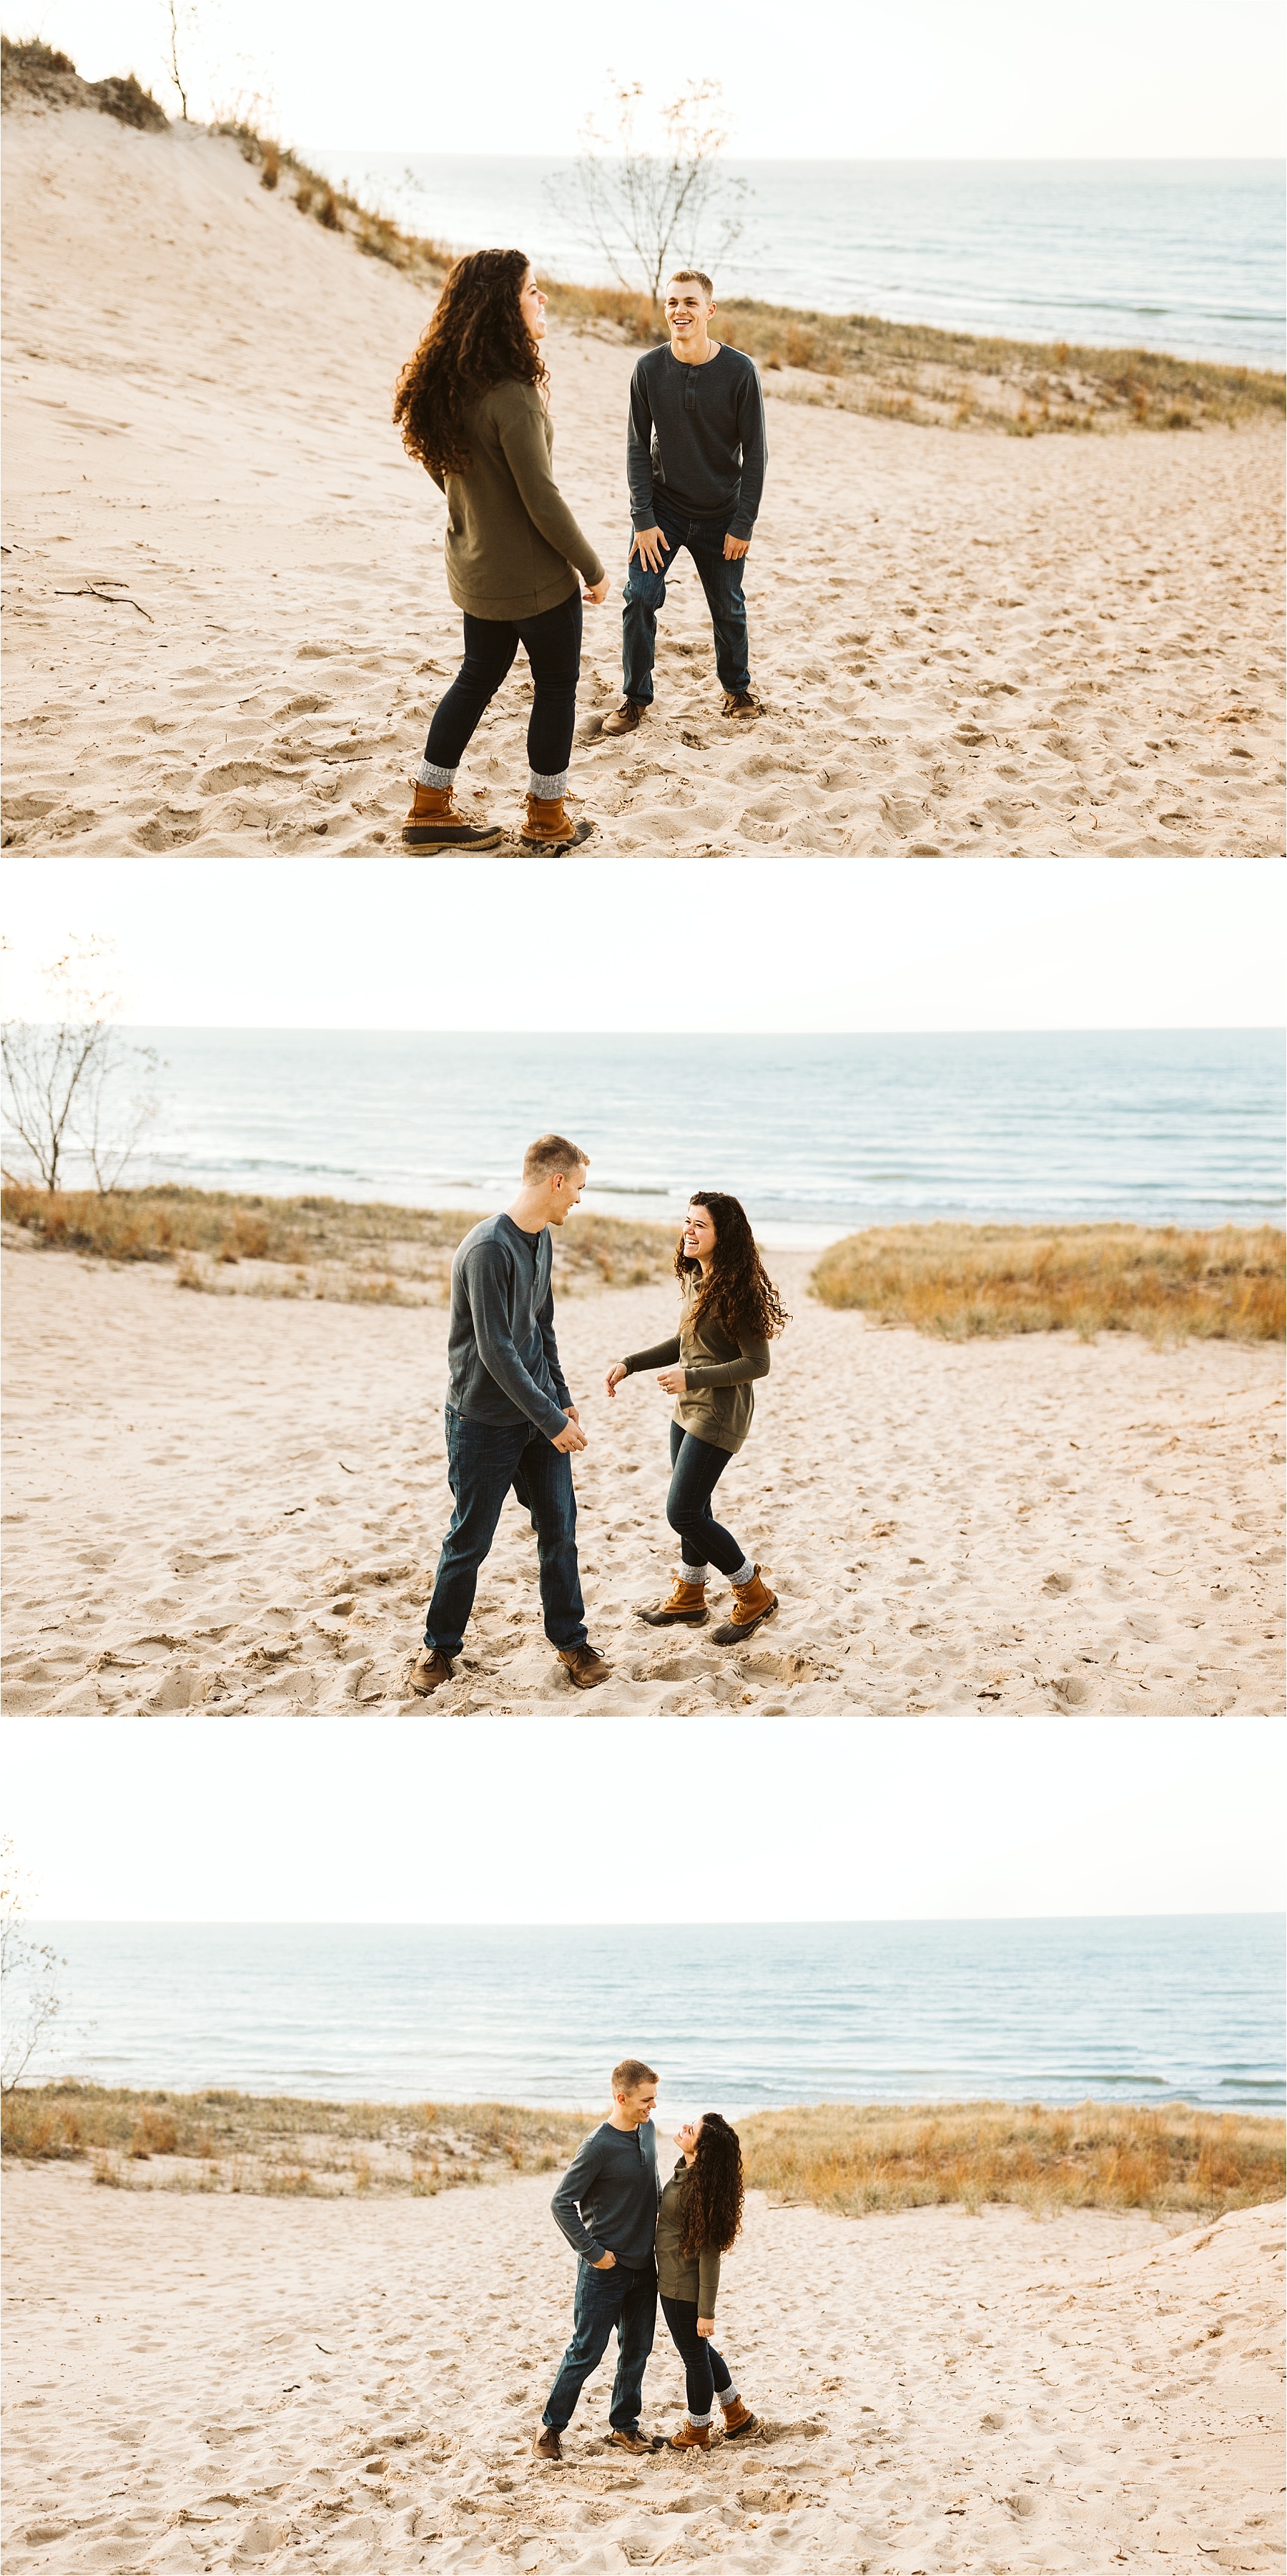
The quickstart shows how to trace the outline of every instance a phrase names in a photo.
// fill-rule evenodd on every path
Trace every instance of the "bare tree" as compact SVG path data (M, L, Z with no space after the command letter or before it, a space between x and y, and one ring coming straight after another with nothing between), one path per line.
M719 83L707 80L692 83L658 114L664 147L654 152L641 146L636 128L645 91L638 81L614 86L615 129L606 134L593 118L582 128L582 153L571 169L546 183L553 203L564 216L580 223L628 292L643 288L655 313L663 281L676 264L715 263L731 249L742 232L747 183L721 169L718 159L728 139Z
M180 26L189 13L182 7L181 0L166 0L169 36L168 49L169 74L181 102L182 122L189 122L187 90L180 73L179 59Z
M110 1024L120 1006L118 994L104 981L108 960L108 945L96 937L76 944L43 973L57 1016L50 1022L14 1020L0 1024L0 1055L7 1117L49 1192L62 1187L64 1158L74 1146L86 1155L100 1193L116 1187L158 1105L155 1098L137 1090L125 1093L122 1078L133 1072L136 1081L156 1071L159 1060L154 1050L125 1042Z
M68 1963L50 1945L33 1942L24 1930L28 1876L17 1868L11 1838L0 1838L0 2000L5 2032L0 2072L0 2093L9 2094L22 2080L62 2008L56 1973Z

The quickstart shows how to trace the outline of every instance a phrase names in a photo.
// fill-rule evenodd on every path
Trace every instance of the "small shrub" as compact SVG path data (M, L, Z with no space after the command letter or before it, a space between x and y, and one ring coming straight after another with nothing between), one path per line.
M278 187L281 167L281 150L276 142L265 139L262 146L262 164L260 184L266 191L274 191Z

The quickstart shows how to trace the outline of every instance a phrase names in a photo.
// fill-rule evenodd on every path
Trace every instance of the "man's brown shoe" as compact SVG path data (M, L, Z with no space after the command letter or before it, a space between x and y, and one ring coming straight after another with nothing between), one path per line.
M543 2426L532 2445L533 2455L539 2459L551 2463L562 2463L564 2458L560 2435L557 2429L551 2426Z
M638 728L645 710L643 703L630 700L627 696L613 714L604 719L600 731L602 736L620 736L631 732Z
M667 2447L680 2452L695 2449L710 2450L710 2425L695 2425L686 2417L675 2436L669 2438Z
M405 845L427 851L458 849L489 851L499 847L503 836L500 829L469 823L456 806L452 789L440 789L410 780L412 802L402 828L402 840Z
M529 793L526 803L526 818L521 830L520 845L524 851L562 850L583 844L595 831L594 823L586 819L576 820L568 813L564 797L541 799Z
M779 1606L777 1598L764 1586L757 1566L749 1583L733 1585L734 1605L731 1619L712 1631L712 1641L723 1644L743 1642L761 1624L775 1614Z
M707 1619L706 1586L687 1582L676 1576L669 1598L651 1607L642 1609L637 1613L648 1624L661 1627L677 1624L702 1625Z
M646 2438L637 2427L632 2429L611 2428L608 2438L610 2444L627 2452L632 2456L651 2455L660 2445L656 2439Z
M725 692L721 712L726 717L745 719L759 716L762 712L761 703L748 693L735 693Z
M587 1642L574 1648L557 1650L559 1660L565 1667L574 1686L581 1689L590 1689L607 1679L612 1668L602 1654Z
M735 2439L749 2435L759 2428L759 2420L738 2396L731 2406L723 2409L724 2432L728 2439Z
M424 1648L418 1654L409 1676L410 1686L418 1695L427 1696L454 1678L454 1666L441 1650Z

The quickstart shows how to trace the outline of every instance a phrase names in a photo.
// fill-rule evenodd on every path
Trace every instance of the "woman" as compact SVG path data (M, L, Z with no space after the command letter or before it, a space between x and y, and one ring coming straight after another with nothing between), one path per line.
M686 2368L688 2418L668 2444L673 2450L709 2449L714 2396L718 2395L726 2437L734 2440L756 2431L758 2420L742 2402L727 2366L711 2340L722 2253L729 2251L740 2230L744 2198L740 2141L719 2113L709 2112L695 2126L685 2125L675 2134L681 2157L659 2203L656 2239L658 2290L665 2321Z
M676 1338L616 1363L604 1380L610 1397L624 1378L646 1368L658 1368L658 1386L677 1397L670 1433L672 1476L667 1502L667 1520L681 1541L681 1561L668 1599L639 1613L652 1626L705 1624L707 1582L711 1563L732 1582L734 1605L730 1619L711 1633L718 1644L743 1643L779 1606L737 1540L712 1517L711 1498L715 1484L748 1435L754 1408L752 1382L770 1371L769 1341L781 1333L789 1319L760 1259L749 1222L739 1200L720 1192L699 1192L691 1201L674 1260L684 1299Z
M608 594L608 576L552 480L548 374L541 353L547 301L523 252L483 249L460 258L449 273L424 336L399 380L393 412L408 452L425 466L448 500L446 563L450 595L463 612L465 658L434 716L401 838L424 850L496 848L502 833L465 820L453 800L458 763L522 643L530 664L534 693L527 740L530 769L523 849L561 850L587 840L594 826L571 818L565 805L580 659L583 601L598 606Z

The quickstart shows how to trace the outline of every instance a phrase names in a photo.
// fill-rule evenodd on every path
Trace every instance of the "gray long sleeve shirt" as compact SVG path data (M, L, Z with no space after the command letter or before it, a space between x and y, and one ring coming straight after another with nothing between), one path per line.
M571 1398L560 1366L553 1320L551 1235L547 1226L534 1236L519 1227L503 1212L480 1223L462 1240L452 1262L449 1337L449 1403L469 1422L512 1428L529 1421L549 1438L563 1430Z
M633 526L636 531L656 525L655 486L678 511L697 520L730 518L727 534L750 540L762 497L767 454L765 412L758 372L750 358L724 344L700 367L676 359L668 345L648 351L637 363L631 380L628 437L628 477Z
M622 2131L605 2121L581 2146L552 2199L551 2210L562 2233L579 2257L595 2265L610 2250L621 2263L641 2268L653 2260L660 2190L655 2125L647 2120L635 2131Z

